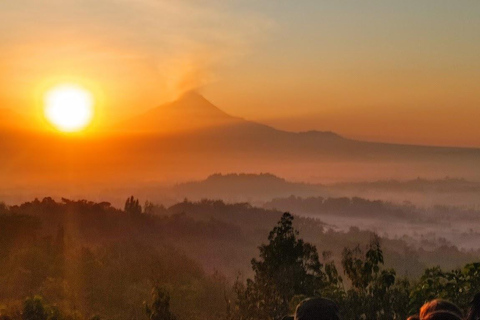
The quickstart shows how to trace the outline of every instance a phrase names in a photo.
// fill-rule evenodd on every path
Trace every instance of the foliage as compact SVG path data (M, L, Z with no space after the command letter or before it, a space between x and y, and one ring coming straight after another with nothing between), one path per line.
M132 195L131 197L127 198L127 199L125 203L124 210L126 213L133 214L141 214L142 212L142 208L140 204L139 205L139 200L134 198Z
M27 298L24 303L23 313L22 316L23 320L47 320L48 315L43 302L42 298L38 296L36 296L32 298Z
M345 297L341 304L345 317L351 319L376 319L381 320L406 318L407 314L409 299L409 289L410 285L407 280L397 281L395 269L382 269L384 263L383 254L378 237L374 235L364 255L362 250L358 246L353 249L345 248L343 253L342 264L345 273L351 284L352 288L345 292Z
M23 309L24 297L35 294L58 306L57 310L67 319L89 319L96 315L104 319L140 319L145 317L142 302L148 299L153 283L169 288L172 300L171 310L181 319L205 319L214 314L216 320L225 314L225 282L203 272L201 266L165 239L165 233L185 235L185 227L175 219L145 214L129 214L114 208L108 202L96 203L84 200L76 201L65 199L58 203L50 197L7 208L8 212L0 216L0 314L18 320ZM189 219L192 231L200 236L211 225L207 222L201 224Z
M297 238L298 232L292 227L293 216L288 213L284 213L277 225L268 236L269 244L259 246L260 259L252 259L251 264L255 274L254 279L248 279L245 287L237 283L236 289L238 301L239 319L280 319L289 311L289 303L294 296L301 295L310 296L321 290L326 278L315 247Z
M480 262L467 264L461 269L456 269L449 271L444 271L437 267L429 268L425 270L422 276L411 292L412 308L417 309L426 301L436 298L441 298L452 301L465 310L472 299L474 293L480 292Z
M24 303L22 315L22 320L63 320L64 318L60 311L56 306L52 306L45 303L42 297L37 295L37 296L27 298Z
M326 280L322 289L321 295L329 298L335 301L342 301L345 294L345 290L344 286L343 279L340 275L335 264L335 262L332 258L332 252L326 251L322 254L324 262L324 269ZM295 308L291 308L292 313Z
M175 316L170 310L170 296L166 290L158 286L154 286L152 290L152 301L151 305L145 304L145 312L147 319L152 320L176 320Z
M219 201L182 202L168 208L151 204L145 206L145 214L138 214L137 199L130 197L128 203L137 208L135 214L127 214L105 202L75 201L64 199L60 202L47 198L13 206L0 206L0 317L18 320L22 318L73 319L145 319L145 306L141 303L148 299L153 284L169 289L169 310L179 319L225 319L225 313L229 319L277 319L293 311L298 302L309 296L320 295L338 301L345 319L401 319L414 312L427 300L439 297L451 300L465 309L475 292L480 291L480 263L467 263L464 268L446 271L438 267L425 269L422 263L413 264L418 279L412 282L399 278L394 270L384 267L384 261L407 259L401 265L433 252L412 249L401 255L391 251L396 247L397 253L406 247L402 240L383 239L381 245L376 236L366 248L354 245L367 242L370 233L353 228L347 232L328 231L321 222L254 207L245 203L229 204ZM234 287L222 276L211 276L202 270L227 272L238 269L253 253L267 233L269 242L259 247L259 257L251 261L252 277L246 281L237 281ZM474 252L447 251L443 249L435 253L437 262L449 261L450 265L461 265L479 256ZM320 260L314 245L332 250L323 254ZM343 259L336 258L344 246ZM40 295L27 301L25 296ZM300 239L298 229L305 240Z
M0 201L0 214L4 214L8 212L8 207L5 203Z
M146 214L155 215L153 214L160 215L166 215L168 214L168 210L162 205L158 205L153 203L149 201L145 201L144 208L144 213Z
M327 252L323 253L324 267L319 261L318 255L315 247L297 238L298 232L292 226L293 217L287 213L282 216L277 226L269 233L269 244L260 246L260 260L252 259L252 268L255 274L254 280L248 279L245 285L237 280L236 286L238 319L279 319L293 311L295 305L305 297L319 295L333 299L340 304L344 317L348 319L376 319L381 320L406 318L409 304L410 284L408 280L404 279L398 280L394 269L383 269L383 254L378 237L374 236L365 252L358 246L352 249L345 248L343 253L342 266L350 285L349 290L344 289L343 279L338 273L334 261L330 260L331 254Z

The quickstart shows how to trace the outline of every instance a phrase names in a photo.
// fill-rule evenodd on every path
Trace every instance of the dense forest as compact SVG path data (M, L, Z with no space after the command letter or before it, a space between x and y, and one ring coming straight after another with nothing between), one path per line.
M479 290L480 254L475 251L463 251L446 242L433 246L414 246L406 239L389 239L355 228L345 231L336 231L320 220L291 215L277 210L254 207L246 203L227 204L221 201L207 200L196 202L184 201L169 207L148 203L141 205L137 199L129 197L123 209L114 208L108 203L46 198L12 206L0 205L0 314L5 319L278 319L291 312L296 303L305 296L318 295L330 297L339 302L346 319L355 319L363 315L370 319L399 319L413 312L426 300L436 297L449 298L465 308L474 292Z

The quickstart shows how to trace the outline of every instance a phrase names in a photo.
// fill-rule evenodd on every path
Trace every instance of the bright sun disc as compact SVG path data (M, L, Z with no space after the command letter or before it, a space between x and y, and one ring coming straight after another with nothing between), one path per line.
M74 132L79 131L86 127L91 122L93 115L93 106L94 102L92 94L88 91L77 85L68 84L56 86L47 92L44 99L45 106L44 113L47 120L59 130L66 132Z

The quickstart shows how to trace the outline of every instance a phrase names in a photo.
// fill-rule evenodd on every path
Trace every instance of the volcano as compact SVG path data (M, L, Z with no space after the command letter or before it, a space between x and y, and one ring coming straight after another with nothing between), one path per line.
M197 142L205 147L205 142L214 142L225 151L233 146L237 148L254 150L260 148L271 151L283 145L299 146L312 144L312 147L325 147L332 143L348 142L348 140L332 132L311 131L298 133L279 130L272 127L227 114L198 93L191 91L180 96L177 100L162 105L121 123L116 130L140 133L149 136L160 136L167 133L171 136L180 136Z
M176 182L203 178L213 173L254 173L269 172L293 181L318 182L331 182L414 178L420 176L424 178L463 177L480 181L478 165L480 158L480 149L405 145L367 142L350 139L331 132L314 131L300 132L289 132L227 114L198 93L189 92L172 102L164 104L116 125L115 130L84 137L69 137L56 134L12 134L0 131L0 161L4 182L22 184L35 178L35 184L42 186L50 182L57 185L74 182L89 185L96 183L109 187L134 183L140 185L154 181Z
M172 102L166 103L121 123L117 129L133 132L154 133L165 133L188 132L215 127L222 126L235 125L245 120L229 115L215 106L201 95L193 91L185 93L176 100Z

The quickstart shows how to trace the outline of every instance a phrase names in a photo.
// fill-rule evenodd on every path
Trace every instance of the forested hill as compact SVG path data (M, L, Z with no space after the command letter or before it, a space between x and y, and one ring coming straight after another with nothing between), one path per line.
M143 318L142 302L149 299L152 285L160 285L168 289L172 299L172 309L183 319L220 318L226 308L226 296L231 295L232 282L240 271L246 276L251 276L250 259L258 255L258 246L267 241L267 236L283 214L279 211L254 207L246 203L227 204L221 201L180 202L168 208L150 203L142 207L134 197L128 199L123 211L105 202L74 201L63 199L60 203L50 198L28 202L15 206L0 206L0 288L0 301L10 301L8 306L19 307L26 295L39 294L68 312L80 312L89 317L98 313L113 319L125 319L125 312L131 320ZM386 265L395 267L399 275L419 276L426 266L442 262L444 267L456 267L479 258L476 252L463 252L444 242L429 250L413 248L405 240L391 240L384 238L382 242ZM353 228L346 232L337 232L321 221L296 216L294 223L302 238L316 246L319 252L332 252L325 257L339 261L344 247L352 248L369 243L372 233Z
M4 229L2 241L11 245L45 237L56 237L61 227L65 235L66 248L75 248L83 246L98 246L118 241L141 242L155 247L166 245L178 248L197 261L208 271L218 270L230 277L234 277L237 271L249 270L249 260L255 253L257 245L265 240L265 236L282 214L281 210L258 208L246 203L227 204L218 200L204 200L197 202L183 201L169 207L148 203L135 209L126 206L127 211L114 208L107 202L72 201L64 199L59 203L50 198L46 198L10 207L4 207L2 216ZM447 242L441 240L437 245L427 242L423 243L428 252L417 251L422 245L421 243L414 244L412 239L406 238L402 240L384 239L385 253L393 257L388 261L403 273L416 274L425 266L439 264L448 267L454 267L475 258L475 254L462 252ZM298 216L294 223L305 239L317 245L320 251L330 251L339 256L343 248L367 242L371 233L354 228L344 232L336 231L335 226L323 223L319 220ZM392 219L396 215L405 218L418 216L417 212L405 207L359 199L342 206L346 199L333 199L325 199L324 206L329 208L331 214L352 216L355 212L362 217L367 213L363 209L367 208L375 215L382 215L386 219ZM301 199L296 198L288 200L297 210L302 211L301 206L295 206ZM402 258L409 254L409 263L405 264ZM449 254L449 258L445 260L445 251ZM419 253L410 255L413 251Z

